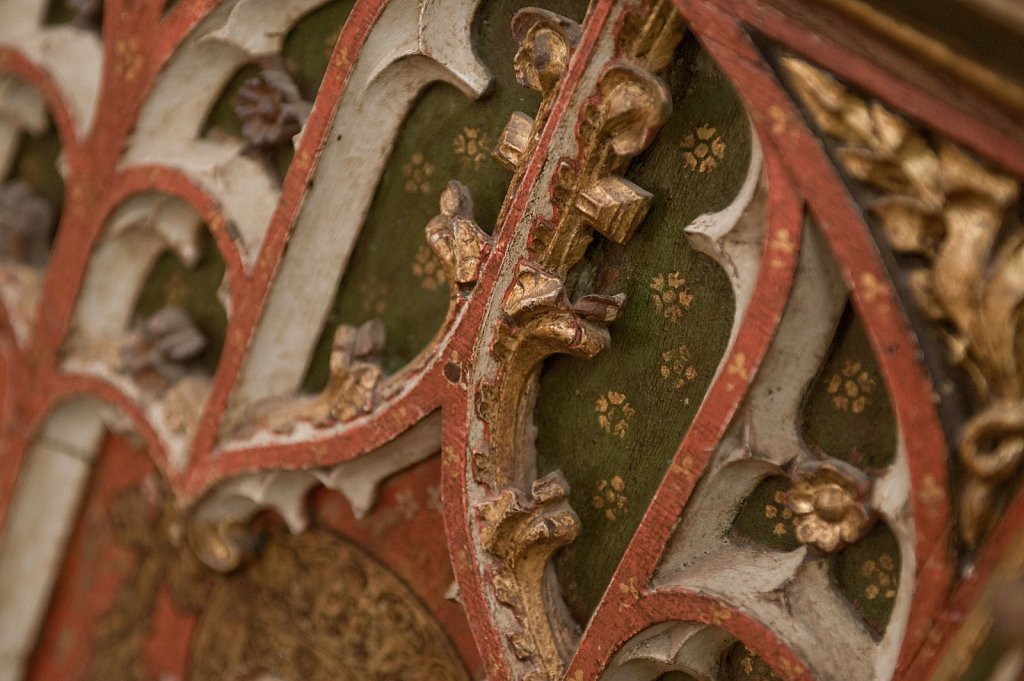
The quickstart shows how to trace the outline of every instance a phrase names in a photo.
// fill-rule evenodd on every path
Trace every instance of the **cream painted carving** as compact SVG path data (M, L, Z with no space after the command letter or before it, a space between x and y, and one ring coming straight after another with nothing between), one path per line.
M730 647L735 644L735 639L720 629L706 625L681 622L670 622L653 627L628 640L613 658L602 677L602 681L641 681L654 680L669 672L682 672L700 681L712 681L723 677L722 663Z
M307 527L306 496L316 484L343 493L356 516L361 518L372 509L379 484L386 478L438 452L441 446L441 415L437 411L397 438L373 452L358 459L330 467L298 470L271 470L242 475L219 485L197 503L189 518L189 538L194 549L202 561L216 570L227 571L237 566L253 543L246 525L251 518L264 509L273 509L284 519L293 533L300 533Z
M381 173L400 126L420 91L434 81L448 82L473 99L484 92L491 78L472 52L470 30L477 3L452 0L417 0L389 4L372 29L340 101L314 178L347 177L346 182L315 182L307 193L260 324L256 330L232 400L227 429L234 429L238 417L258 401L291 396L297 389L373 197ZM296 289L305 292L300 302L293 297Z
M887 680L893 674L911 600L910 588L897 591L892 619L879 641L836 589L828 570L827 552L802 545L789 552L770 551L724 539L743 501L765 477L792 472L798 481L811 472L822 468L802 440L799 415L802 399L828 350L847 297L833 259L816 230L806 228L793 293L769 352L740 410L715 453L673 537L652 585L656 588L678 587L707 594L745 611L768 626L805 661L816 678L839 681L850 678ZM869 516L887 524L897 538L901 553L900 583L914 583L914 525L909 510L909 474L901 436L895 463L857 496L851 492L849 500ZM840 540L856 541L866 529L868 519L858 514L847 534L833 537L816 531L807 540L820 540L821 550L833 550ZM864 482L839 461L826 464ZM793 491L793 506L813 513L802 506L803 498ZM843 641L845 655L835 656L834 641ZM836 517L844 523L846 506Z

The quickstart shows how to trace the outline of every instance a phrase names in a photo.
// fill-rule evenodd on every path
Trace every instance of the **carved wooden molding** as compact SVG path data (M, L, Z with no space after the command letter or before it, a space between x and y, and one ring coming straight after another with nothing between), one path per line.
M478 224L468 187L453 179L440 193L438 215L415 228L447 314L432 340L398 370L381 359L388 340L375 316L336 326L326 388L302 394L299 387L395 148L419 96L436 82L453 86L467 102L486 97L493 77L475 47L477 0L357 0L335 41L316 98L306 103L281 52L291 29L325 0L180 0L173 4L105 0L103 13L54 24L43 0L0 3L0 208L5 240L0 257L0 678L23 679L47 611L95 460L110 439L146 449L166 483L177 547L220 574L259 571L264 538L291 532L312 543L312 489L339 491L355 524L374 517L379 489L414 478L438 451L437 543L421 550L446 553L462 636L461 661L439 643L440 668L496 679L655 679L674 671L699 679L726 678L745 664L781 679L957 679L998 626L997 595L1022 579L1019 530L1024 504L1018 482L1024 445L1017 327L1021 299L1020 178L1024 176L1024 127L1003 110L944 89L943 69L877 43L853 44L859 30L814 31L829 13L785 0L594 0L578 22L541 8L520 8L508 24L510 65L520 85L539 94L536 112L501 111L492 158L474 152L473 163L499 163L512 174L495 225ZM604 593L585 626L572 619L554 560L588 537L565 472L538 464L536 413L543 371L559 354L599 362L619 343L632 307L617 279L593 294L577 277L600 247L631 249L653 209L682 200L672 189L693 194L677 238L721 267L732 313L721 359L709 363L707 392L694 399L691 425L665 464ZM877 376L837 375L835 392L864 388L891 401L896 442L891 462L871 469L810 447L802 429L806 398L850 305L878 362ZM678 182L667 191L630 180L671 126L674 103L704 96L674 70L699 51L735 89L750 119L750 154L727 195L699 181L725 151L708 122L688 122L697 138L678 148ZM140 317L136 303L159 257L173 253L186 269L202 261L204 243L224 264L209 296L227 318L223 348L208 370L194 360L209 341L175 304ZM42 204L13 177L21 138L46 134L51 122L61 148L52 170L64 185L58 226L51 244ZM764 509L791 523L793 543L771 547L736 538L736 518L768 479L782 486ZM204 128L219 95L246 63L259 73L233 104L244 138L207 134ZM965 394L926 356L907 311L929 318L970 388ZM841 565L883 532L890 548L868 568L874 589L851 595L837 575ZM934 403L958 396L973 406L967 419L950 423ZM259 148L295 151L287 171L276 175ZM887 606L879 624L860 611L859 596ZM439 635L425 610L414 609L415 631ZM202 650L215 650L218 630L203 624ZM155 604L160 581L147 572L144 596ZM262 513L269 510L287 527L267 530ZM141 635L133 635L125 655L139 657ZM13 217L36 226L15 234ZM370 532L354 541L374 553Z

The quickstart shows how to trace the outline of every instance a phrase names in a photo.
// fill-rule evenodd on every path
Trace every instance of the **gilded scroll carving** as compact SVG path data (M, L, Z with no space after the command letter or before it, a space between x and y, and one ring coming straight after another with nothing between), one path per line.
M572 639L564 635L564 628L552 628L549 618L549 599L545 591L537 586L543 583L549 560L556 551L576 539L580 531L579 519L567 504L568 485L562 475L557 472L533 481L529 500L517 489L510 487L504 489L492 500L477 506L482 523L481 535L485 548L502 559L502 566L493 576L498 599L513 609L524 624L524 632L515 634L510 639L515 655L522 659L538 657L548 674L558 676L562 667L562 662L571 652Z
M532 453L532 414L540 368L546 358L560 352L589 360L610 345L609 324L619 318L625 295L584 295L573 301L565 287L566 274L583 256L595 230L618 243L626 243L646 216L653 196L621 176L630 160L650 144L672 109L666 85L652 73L664 68L682 35L682 24L670 2L655 2L644 12L628 11L617 24L619 53L596 76L595 93L581 104L576 130L577 155L560 159L551 183L553 216L536 224L529 240L528 257L517 263L494 325L489 350L497 368L492 376L478 385L476 408L486 430L486 449L472 452L473 477L492 495L475 504L481 543L496 561L487 567L496 600L511 609L517 624L504 631L511 654L523 663L522 679L557 679L574 644L576 631L551 578L550 559L556 550L574 541L581 529L578 517L566 501L568 485L559 471L538 479ZM519 81L545 95L537 119L516 112L502 135L494 156L510 170L521 169L544 122L578 36L578 27L547 12L532 9L519 12L512 28L521 47L514 60Z
M480 408L490 426L492 447L490 458L496 465L480 481L495 489L511 484L524 485L529 477L519 454L533 400L526 398L533 392L536 372L544 357L557 353L566 353L584 359L592 358L609 345L611 339L606 324L617 319L625 296L584 296L574 303L570 302L561 280L528 262L521 265L512 288L507 294L502 306L504 314L491 350L502 364L499 375L483 392Z
M1001 235L1009 208L1019 201L1020 185L1016 180L987 168L949 142L930 143L907 122L878 103L865 101L818 69L792 57L781 62L801 100L819 129L841 145L836 156L849 175L881 193L870 206L895 251L921 258L923 265L910 272L909 282L921 309L944 329L951 359L963 368L972 383L981 408L964 424L958 445L958 457L967 473L960 492L959 523L960 536L967 548L975 548L994 520L996 488L1019 470L1024 454L1024 375L1017 356L1018 308L1024 297L1024 234L1019 227Z

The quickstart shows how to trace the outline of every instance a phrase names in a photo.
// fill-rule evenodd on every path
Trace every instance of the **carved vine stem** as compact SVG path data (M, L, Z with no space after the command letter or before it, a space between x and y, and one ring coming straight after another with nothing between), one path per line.
M534 226L529 245L530 257L519 262L501 304L501 314L494 327L489 351L498 365L493 379L480 384L476 408L485 425L487 449L473 454L474 479L495 494L475 505L482 544L498 561L489 568L495 599L511 609L519 626L505 632L512 654L524 663L519 679L557 679L575 643L576 630L552 582L550 559L557 550L575 540L581 530L578 517L567 504L568 485L559 471L535 480L531 423L541 365L546 358L559 352L590 360L611 343L607 324L618 318L625 296L586 295L572 302L564 286L566 274L583 256L595 230L618 243L627 243L646 215L653 196L620 175L632 159L649 145L671 111L671 97L665 84L652 74L666 67L683 33L682 22L669 2L656 1L625 13L617 27L617 54L598 75L595 93L583 103L576 132L578 155L560 159L552 183L553 217ZM512 29L521 46L514 61L520 82L543 93L541 111L535 120L521 113L514 114L500 140L494 156L511 170L521 170L534 145L578 37L578 27L553 14L532 8L518 13Z
M1024 376L1018 352L1019 305L1024 301L1024 232L1018 224L1002 235L1008 209L1020 199L1020 185L1016 180L988 169L949 142L930 143L907 122L878 103L865 101L819 70L798 59L786 58L782 64L800 98L820 130L841 145L836 152L841 165L851 176L880 193L870 206L895 251L918 257L923 265L910 271L910 285L920 307L932 319L943 324L951 357L969 375L982 409L963 425L957 452L967 474L962 485L958 528L965 546L974 549L995 518L994 496L998 486L1018 470L1024 455Z

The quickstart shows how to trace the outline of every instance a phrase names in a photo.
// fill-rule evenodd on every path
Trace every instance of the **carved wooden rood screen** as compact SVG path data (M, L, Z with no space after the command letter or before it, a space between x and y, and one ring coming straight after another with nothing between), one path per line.
M1002 681L1024 678L1024 335L1018 334L1024 289L1024 12L1011 0L929 3L856 0L552 0L537 8L525 0L0 0L0 680L255 681L455 679L729 681L743 679Z

